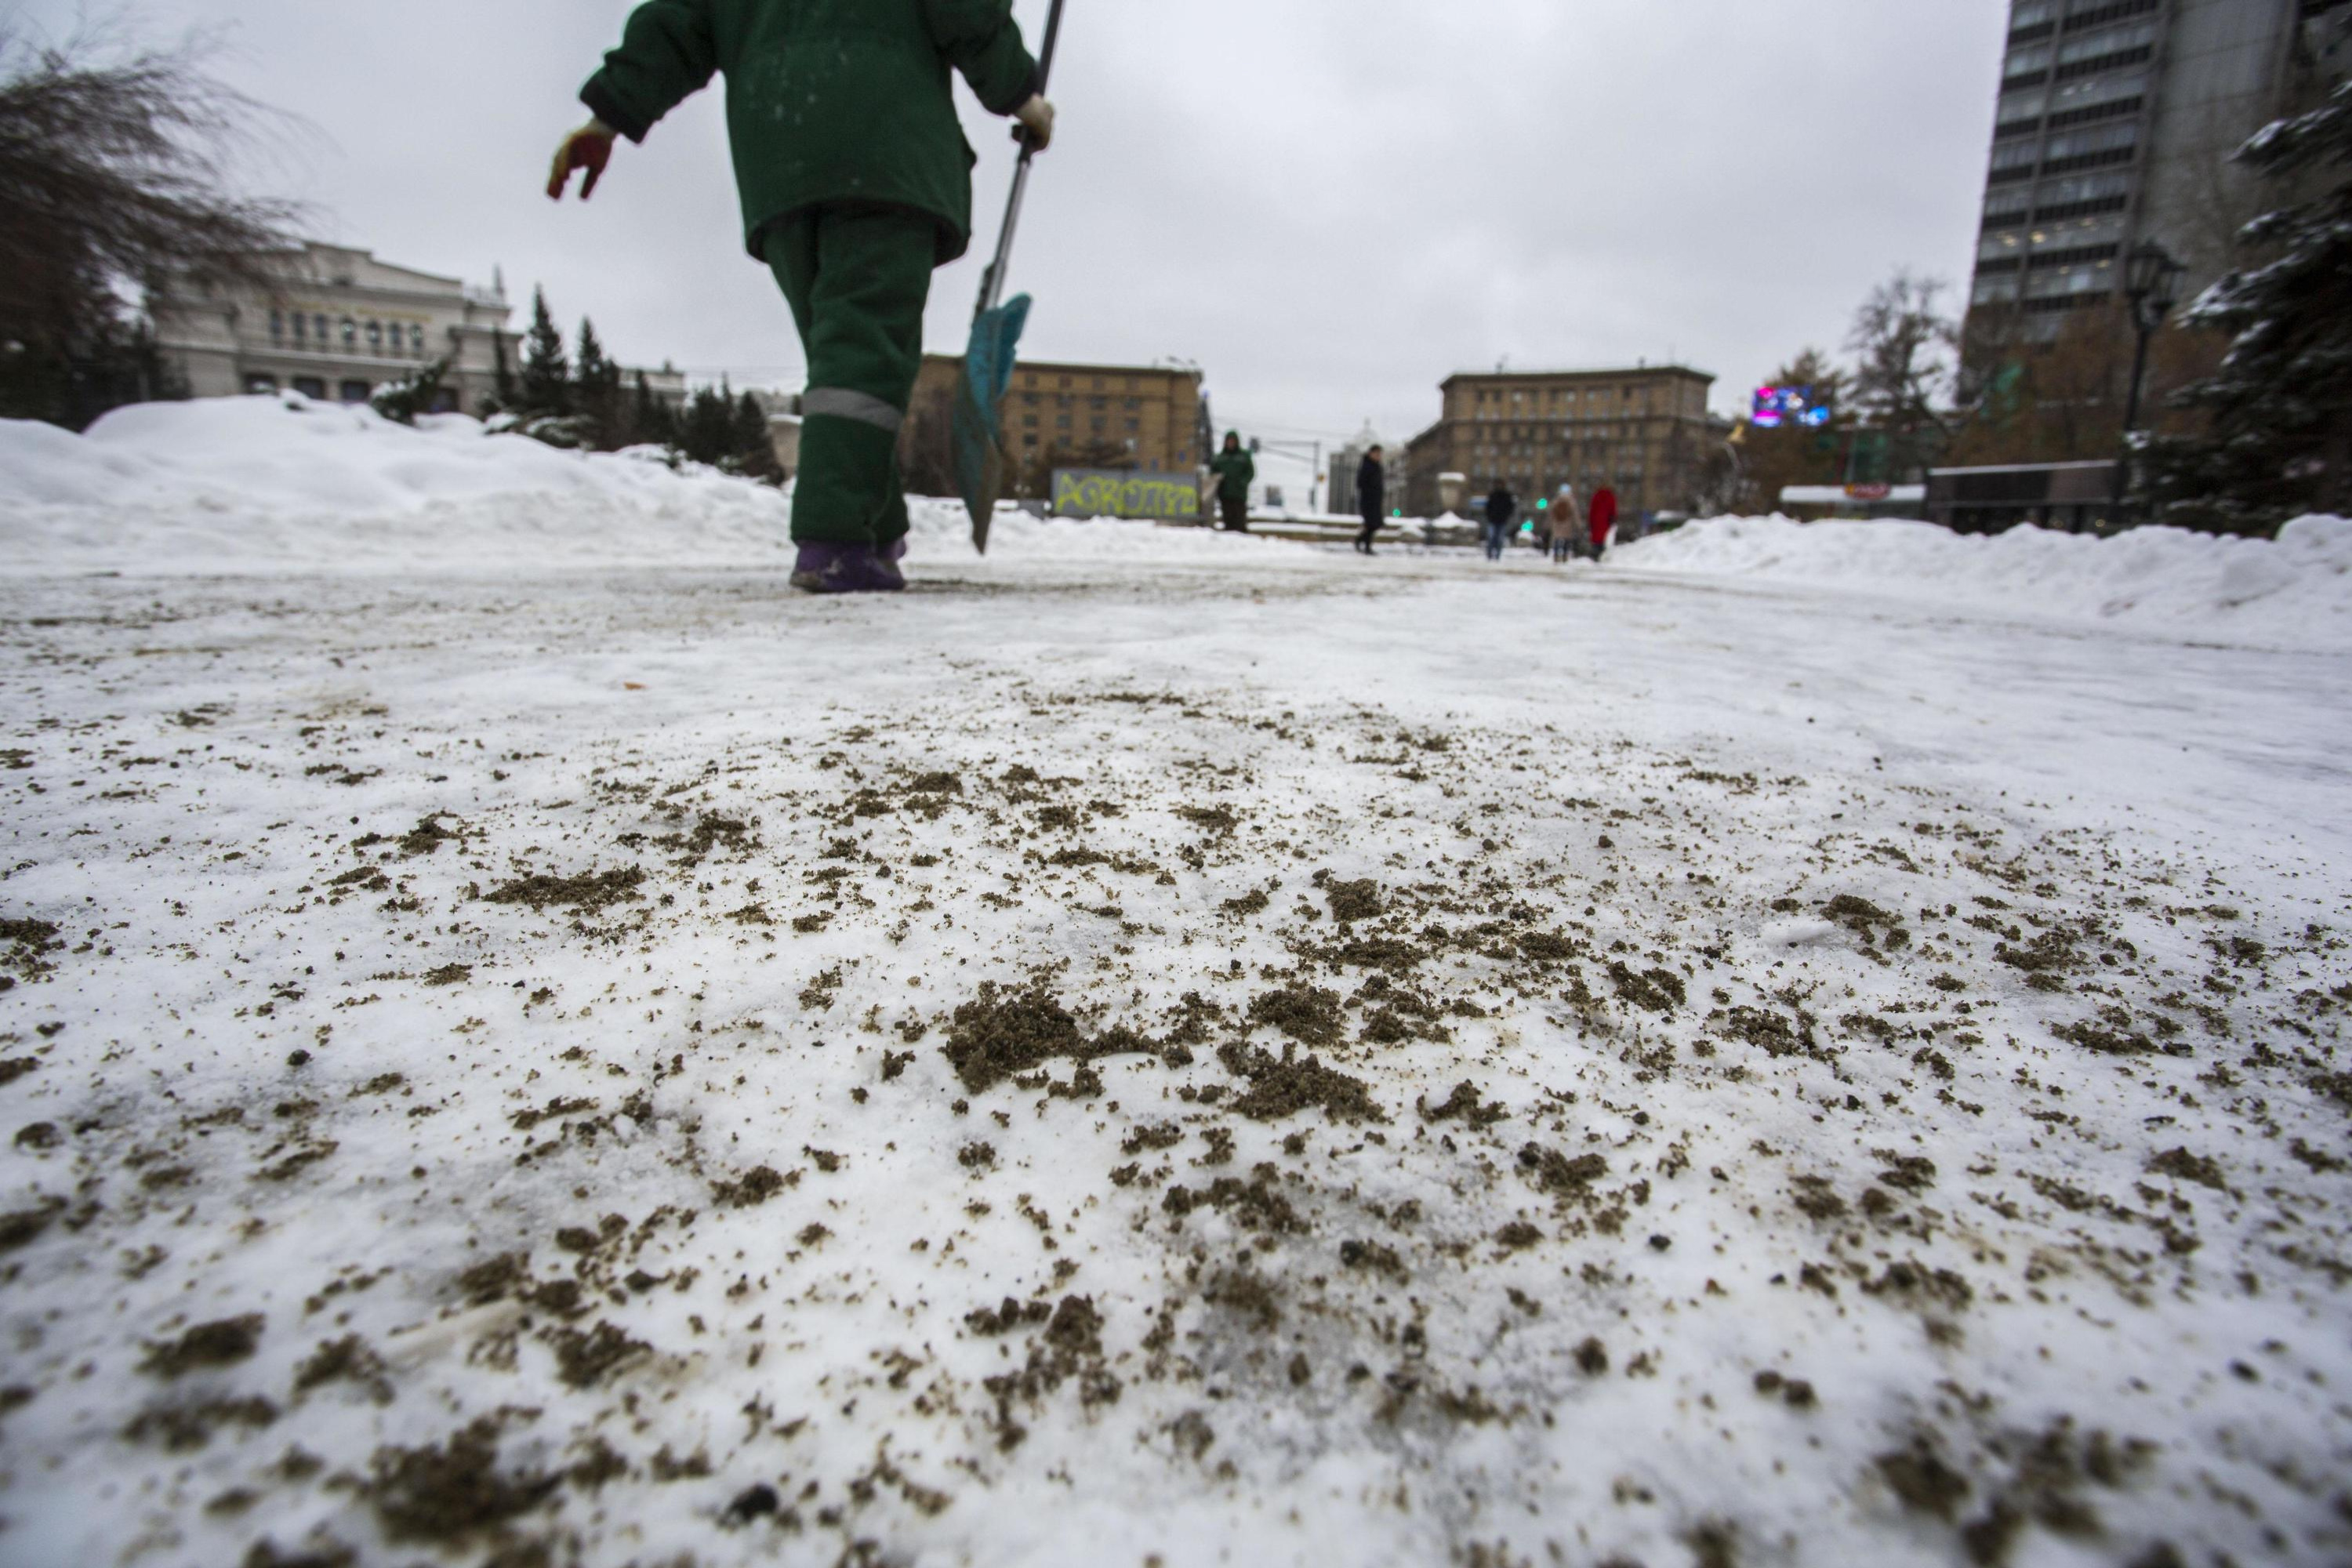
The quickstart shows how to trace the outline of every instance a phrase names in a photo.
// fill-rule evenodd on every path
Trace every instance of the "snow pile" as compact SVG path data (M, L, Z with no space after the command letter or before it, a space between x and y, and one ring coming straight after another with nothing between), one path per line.
M1259 536L1227 533L1214 529L1164 527L1147 521L1102 518L1083 521L1037 517L1012 503L1002 503L991 526L989 559L1055 558L1192 563L1262 556L1267 552L1300 552L1307 547ZM960 500L918 499L910 500L910 558L918 563L969 563L971 559L969 515Z
M1752 578L1881 592L2002 610L2137 622L2149 626L2259 635L2266 640L2327 646L2352 645L2352 521L2312 516L2288 524L2275 542L2148 527L2105 539L2024 527L1996 536L1964 536L1928 522L1832 521L1807 524L1774 518L1717 518L1632 544L1618 557L1625 566L1648 572Z
M790 493L690 465L674 471L653 448L607 455L561 451L458 415L429 417L412 429L367 410L283 395L137 405L112 412L81 437L42 424L0 420L0 561L17 573L126 571L145 574L365 570L507 570L638 564L693 567L775 566L789 563ZM1009 512L997 522L992 551L999 555L1217 554L1265 546L1207 533L1135 525L1052 523ZM915 509L917 557L969 558L968 526L953 503L919 502Z

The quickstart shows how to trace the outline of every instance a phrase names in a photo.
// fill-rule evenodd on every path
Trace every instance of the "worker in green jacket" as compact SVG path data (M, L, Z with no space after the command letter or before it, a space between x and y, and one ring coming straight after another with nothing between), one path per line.
M1247 531L1249 492L1255 475L1254 458L1243 447L1238 432L1228 431L1221 452L1213 459L1210 468L1218 479L1217 493L1224 531Z
M971 241L971 152L952 102L950 71L961 72L987 110L1019 121L1015 135L1042 149L1053 137L1054 108L1037 92L1038 70L1011 15L1011 0L646 0L628 18L622 41L580 93L594 118L566 138L556 156L548 194L561 200L574 171L585 171L584 200L605 171L616 135L639 142L663 116L719 73L727 79L729 128L749 251L774 271L800 332L810 373L791 533L799 549L793 584L817 593L894 590L906 585L898 567L909 523L895 452L921 361L923 317L933 269L965 254Z

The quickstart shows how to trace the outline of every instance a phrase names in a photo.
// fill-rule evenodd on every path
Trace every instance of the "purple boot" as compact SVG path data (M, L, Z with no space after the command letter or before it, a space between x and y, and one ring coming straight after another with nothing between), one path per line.
M799 546L795 568L790 579L793 587L814 594L827 595L898 591L905 587L905 580L893 564L882 558L872 545L812 542Z
M906 587L906 581L898 563L906 558L908 547L908 536L902 535L877 549L877 564L893 592Z

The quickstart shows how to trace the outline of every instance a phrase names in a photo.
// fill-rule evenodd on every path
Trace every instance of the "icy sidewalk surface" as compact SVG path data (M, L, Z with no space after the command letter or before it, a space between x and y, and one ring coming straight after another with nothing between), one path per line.
M1252 547L1187 564L934 563L926 587L893 603L795 601L772 570L1 583L0 1310L0 1556L19 1563L1819 1563L2340 1562L2347 1412L2345 769L2344 660L1590 574Z

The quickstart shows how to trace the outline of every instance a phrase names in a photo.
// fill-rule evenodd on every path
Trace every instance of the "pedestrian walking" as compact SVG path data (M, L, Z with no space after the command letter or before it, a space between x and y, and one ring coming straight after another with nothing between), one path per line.
M1374 542L1386 516L1383 447L1373 446L1358 465L1356 487L1363 526L1355 545L1358 552L1369 555L1374 554Z
M934 268L963 256L971 242L971 159L950 89L950 69L961 74L987 110L1019 121L1016 136L1041 150L1052 141L1055 110L1038 90L1039 72L1004 0L927 0L921 5L819 6L757 0L647 0L628 17L621 42L580 92L593 119L566 137L555 157L547 194L561 200L575 170L585 172L583 200L593 195L619 136L640 143L655 124L718 73L728 79L728 122L749 252L771 268L789 305L810 369L790 534L798 547L793 585L823 594L900 590L908 516L895 450L921 362L923 316Z
M1217 493L1224 531L1247 532L1249 492L1255 475L1254 458L1243 448L1238 432L1228 431L1222 450L1210 465L1218 480Z
M1550 554L1553 563L1561 563L1579 552L1583 521L1572 483L1564 482L1559 487L1550 510L1552 529Z
M1499 477L1487 499L1485 529L1486 555L1489 561L1499 561L1503 557L1509 535L1509 529L1517 510L1517 499Z
M1597 562L1603 558L1618 513L1618 499L1612 488L1603 485L1594 491L1589 509L1589 522L1592 558Z

